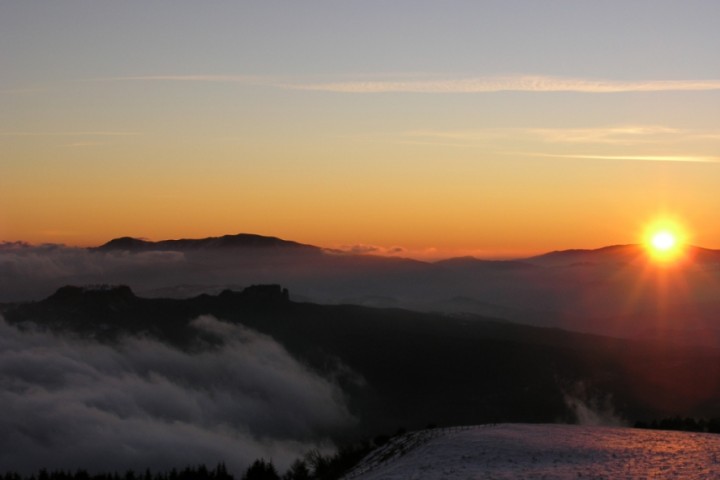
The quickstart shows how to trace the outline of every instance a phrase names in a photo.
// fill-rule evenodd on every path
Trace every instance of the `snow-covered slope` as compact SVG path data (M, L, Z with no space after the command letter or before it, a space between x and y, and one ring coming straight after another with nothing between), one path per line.
M429 430L411 433L396 439L370 455L353 471L344 479L366 480L505 479L576 479L581 478L604 479L720 479L720 435L607 427L562 425L500 424L496 425Z

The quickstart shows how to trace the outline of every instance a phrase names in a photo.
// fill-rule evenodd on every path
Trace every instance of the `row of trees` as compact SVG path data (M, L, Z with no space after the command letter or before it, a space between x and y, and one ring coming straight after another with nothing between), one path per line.
M129 470L124 473L102 473L90 474L85 470L80 469L74 472L61 470L49 471L42 469L36 474L28 476L23 476L15 472L8 472L1 476L1 480L234 480L233 476L227 470L225 465L221 463L211 470L204 465L186 468L181 470L173 469L168 472L151 472L149 469L141 473Z
M252 463L243 475L241 480L337 480L359 462L377 443L365 442L341 448L333 455L324 455L317 451L310 451L304 458L296 460L284 474L280 475L271 461L259 459ZM181 470L173 469L168 472L154 472L147 470L141 474L130 470L123 473L104 473L90 474L85 470L78 470L74 472L60 470L54 471L41 470L36 474L24 476L16 472L10 472L0 475L0 480L235 480L234 476L228 472L226 467L222 462L213 469L209 469L204 465L189 467Z
M316 451L312 451L303 458L295 461L284 475L280 476L273 464L262 459L256 460L243 475L242 480L337 480L355 466L366 455L372 450L373 446L368 441L363 443L341 448L333 455L323 455Z

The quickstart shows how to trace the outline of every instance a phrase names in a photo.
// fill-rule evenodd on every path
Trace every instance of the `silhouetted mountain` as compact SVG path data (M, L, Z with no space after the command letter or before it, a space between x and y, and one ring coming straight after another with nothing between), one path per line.
M662 331L676 331L675 339L705 345L717 337L701 333L720 330L720 293L716 279L720 273L720 251L688 246L681 261L664 264L654 261L641 245L618 245L592 250L564 250L521 260L495 261L464 257L431 262L402 258L345 253L269 237L245 234L205 239L152 242L129 238L117 239L93 250L59 247L9 247L13 251L0 258L0 302L46 298L62 284L90 284L107 283L132 285L141 296L183 298L204 293L215 295L226 289L238 289L251 284L282 284L292 291L296 298L326 304L348 303L426 311L499 317L536 326L558 327L576 331L638 339Z
M208 336L193 327L190 321L202 315L212 315L227 322L239 323L274 338L293 355L324 376L334 377L350 400L351 409L360 420L358 432L365 434L402 427L419 428L430 422L441 424L470 424L498 421L552 421L573 416L566 398L576 396L589 405L611 399L619 414L636 420L681 414L702 417L720 416L720 349L678 347L670 342L642 342L515 324L474 316L452 316L395 309L377 309L347 305L321 305L289 301L287 291L276 285L251 287L241 292L226 291L218 295L202 295L188 299L148 299L135 296L127 287L92 289L65 287L44 301L4 307L3 315L9 323L23 328L32 324L63 334L71 334L112 343L127 335L149 335L193 352L222 342L222 337Z
M695 262L705 264L709 263L716 264L720 264L720 250L710 249L695 246L688 248L688 257Z
M319 247L288 241L273 237L241 233L241 234L195 239L164 240L155 242L129 237L116 238L98 247L94 247L94 250L104 251L123 250L134 252L139 251L160 250L183 251L225 249L259 248L264 249L294 249L306 251L322 251Z
M536 265L547 266L564 266L576 264L619 263L626 263L635 261L641 258L647 257L646 251L641 245L616 245L593 249L575 249L556 251L525 259L525 261Z
M85 303L102 303L112 305L131 302L138 299L128 286L118 286L100 285L87 287L67 286L61 287L52 295L43 301L44 304L57 305L77 304L78 302Z
M537 256L524 259L523 262L544 266L564 266L588 264L602 264L613 265L630 264L636 262L645 261L649 258L647 249L643 245L633 244L629 245L618 245L603 247L596 249L574 249L551 252ZM720 262L720 250L716 250L693 246L686 246L680 258L685 262L703 264Z

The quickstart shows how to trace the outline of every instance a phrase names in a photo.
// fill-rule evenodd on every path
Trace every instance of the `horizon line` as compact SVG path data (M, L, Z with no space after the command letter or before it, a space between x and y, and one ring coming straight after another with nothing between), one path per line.
M150 243L178 240L200 240L228 236L249 235L275 239L304 246L315 247L329 254L356 256L369 256L413 260L427 263L431 263L460 258L471 258L482 261L519 261L554 253L571 252L590 252L619 247L642 247L642 242L610 244L592 248L572 247L568 248L536 250L527 253L511 255L501 253L493 254L486 249L482 250L487 255L478 255L478 249L459 248L442 250L432 247L421 249L404 248L396 246L390 247L362 244L328 247L295 241L272 235L267 235L243 232L245 233L231 234L194 238L186 237L151 240L146 237L135 237L127 235L113 238L101 244L83 245L70 245L62 243L46 242L36 244L21 240L12 241L0 240L0 254L4 250L30 248L62 248L82 250L95 249L114 240L128 238L140 240ZM714 251L718 249L686 244L684 248L690 248ZM458 254L444 255L455 249Z

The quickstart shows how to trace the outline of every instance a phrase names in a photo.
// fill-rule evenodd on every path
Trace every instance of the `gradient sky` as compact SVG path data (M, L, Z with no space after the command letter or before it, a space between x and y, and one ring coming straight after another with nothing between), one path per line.
M0 0L0 240L92 245L123 235L158 239L252 232L326 246L376 245L383 248L402 247L408 256L502 256L637 242L647 223L666 216L683 225L692 244L720 248L720 63L718 59L720 2L651 0L345 1L200 1Z

